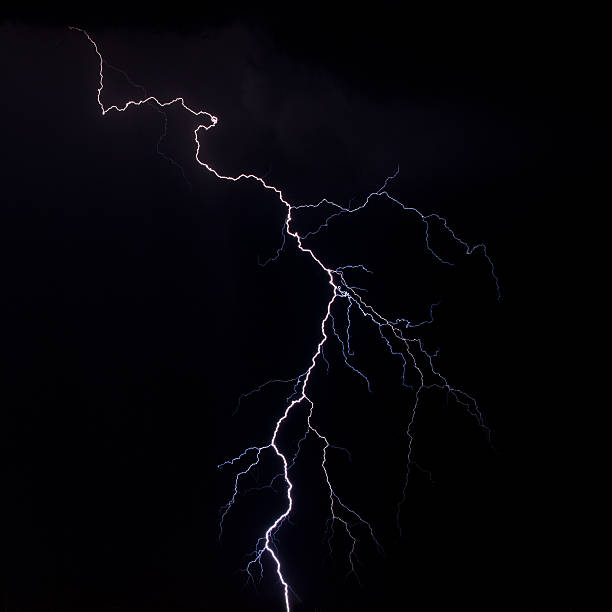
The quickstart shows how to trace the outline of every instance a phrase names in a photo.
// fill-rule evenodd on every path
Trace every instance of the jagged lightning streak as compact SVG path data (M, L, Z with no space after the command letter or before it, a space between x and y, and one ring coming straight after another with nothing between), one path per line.
M146 94L145 89L134 83L121 71L131 84L144 92L144 98L125 101L123 106L103 104L102 96L105 65L118 70L105 62L96 43L86 30L70 27L84 35L92 46L99 60L99 77L97 91L97 101L103 116L112 111L123 112L132 106L152 105L162 112L165 107L177 104L199 121L194 133L196 162L220 180L231 181L252 180L274 194L285 208L282 243L276 254L262 265L279 257L290 238L302 253L308 256L325 275L329 289L329 298L320 326L320 335L306 369L292 379L274 379L241 396L240 401L274 383L293 383L293 391L286 399L286 409L275 423L268 443L248 447L237 456L218 465L236 467L233 495L221 509L219 531L221 536L224 520L241 493L241 480L259 464L264 452L277 458L281 468L265 488L272 488L277 479L284 483L286 502L285 510L277 516L258 540L245 570L251 579L254 565L263 573L262 557L267 554L273 563L282 590L285 611L290 612L290 586L286 578L276 546L277 533L293 511L293 483L290 473L304 441L312 435L321 443L321 469L329 498L328 541L330 548L335 526L341 526L350 542L348 561L350 573L355 574L358 527L365 530L378 549L382 549L371 524L337 494L328 471L328 453L329 449L347 450L333 445L313 424L314 403L309 394L309 386L313 373L322 360L329 371L330 364L325 355L325 347L333 339L337 340L346 366L371 390L370 380L350 359L355 355L351 345L351 312L357 313L374 326L391 355L398 358L402 365L402 384L407 387L406 372L409 367L416 373L419 382L407 424L408 451L406 477L397 509L398 525L400 508L405 499L409 473L412 465L413 425L423 392L429 389L442 389L468 411L485 431L490 434L475 399L449 383L435 368L433 361L437 354L427 353L419 336L413 336L413 330L433 322L433 312L438 303L431 305L429 319L415 323L403 318L391 319L378 312L363 296L366 290L349 283L344 276L350 273L373 273L360 263L330 268L305 242L328 227L334 219L362 210L375 198L386 198L423 223L425 247L432 257L445 265L455 265L440 256L430 245L430 229L432 224L439 224L468 255L479 249L489 264L499 298L499 283L491 260L484 244L470 245L457 236L445 219L436 214L424 215L416 209L405 205L390 194L387 189L400 170L387 178L379 189L371 193L357 206L343 206L325 199L316 204L296 205L286 200L281 190L257 175L242 173L236 176L224 175L200 158L200 133L217 125L218 117L206 111L192 109L181 96L164 102ZM297 406L306 406L307 412L303 435L293 456L279 448L278 437L283 425ZM293 213L301 209L317 209L324 206L334 209L316 229L302 234L292 228ZM334 312L338 304L343 304L346 321L343 331L337 328ZM164 131L157 145L158 152L166 157L158 148L167 130L164 113Z

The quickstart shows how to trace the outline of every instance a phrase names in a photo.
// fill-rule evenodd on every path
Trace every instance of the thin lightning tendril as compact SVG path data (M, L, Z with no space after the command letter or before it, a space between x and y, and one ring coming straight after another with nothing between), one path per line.
M433 361L438 352L428 353L419 337L413 337L412 330L433 322L434 309L439 303L431 304L429 319L415 323L403 318L392 320L379 312L361 295L367 290L348 284L345 273L373 273L360 263L333 268L327 265L304 241L325 230L333 220L363 210L374 198L385 198L416 217L423 225L426 250L441 264L454 266L434 251L430 244L431 224L440 225L468 256L479 249L488 263L500 298L499 282L484 244L470 245L456 235L444 218L436 214L424 215L415 208L407 206L388 193L387 188L399 171L386 178L382 186L370 194L358 206L343 206L325 199L316 204L296 205L286 200L281 189L269 184L261 176L245 173L234 176L224 175L200 158L200 133L217 126L218 118L207 111L192 109L181 96L165 102L147 94L143 87L134 83L124 72L105 62L96 43L85 29L70 26L86 37L93 47L99 61L99 77L96 100L103 116L112 111L120 112L147 104L156 108L164 117L163 132L157 144L157 152L182 170L180 165L160 150L160 144L166 134L167 123L164 108L177 104L199 121L193 133L196 146L195 161L218 179L235 182L245 180L255 181L265 189L274 193L286 210L280 247L275 255L259 265L265 265L279 257L290 240L319 267L326 277L329 288L329 298L320 326L320 336L306 369L292 379L273 379L240 396L236 412L242 402L271 384L293 384L292 392L286 399L285 410L275 424L270 438L264 445L247 447L239 455L220 464L218 468L231 467L236 469L232 496L220 510L219 538L222 534L224 521L239 496L253 491L271 488L279 481L284 483L286 502L285 510L277 516L258 540L245 570L250 580L254 580L252 572L256 567L262 576L264 554L271 558L282 589L285 611L290 612L290 586L285 576L276 543L279 530L292 514L294 502L292 495L294 484L289 475L307 438L314 437L321 445L321 469L329 501L329 517L327 521L327 539L330 553L336 526L343 531L349 542L348 562L349 574L356 576L358 533L363 530L381 553L382 547L375 534L372 525L337 494L328 471L328 450L339 450L350 455L349 450L333 445L313 423L315 405L309 394L309 384L316 368L324 361L328 372L330 366L323 350L333 339L337 340L346 366L371 390L370 379L350 360L355 354L351 345L351 316L360 315L374 326L391 354L400 361L402 368L401 384L412 389L406 382L407 369L412 368L418 379L414 402L409 412L406 432L408 443L406 475L396 513L399 529L401 505L405 502L409 475L412 467L421 468L413 462L413 427L423 393L431 388L444 391L471 414L487 435L491 433L485 423L475 398L450 384L437 370ZM114 105L104 106L102 96L105 65L123 74L133 86L140 89L145 97L125 102L123 106ZM307 408L304 433L293 455L282 451L278 445L279 432L297 406ZM264 453L277 458L281 469L266 486L241 489L242 479L258 466ZM302 234L292 228L293 212L303 209L319 209L322 205L334 209L316 229ZM344 330L338 330L334 313L342 302L346 323Z

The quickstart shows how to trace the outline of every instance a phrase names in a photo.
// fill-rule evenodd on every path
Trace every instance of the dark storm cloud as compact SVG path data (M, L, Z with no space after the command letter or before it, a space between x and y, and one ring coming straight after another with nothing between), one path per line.
M166 98L184 94L190 104L210 110L221 118L218 128L205 137L203 153L233 173L246 169L267 174L276 183L290 189L302 189L297 197L312 201L325 196L345 200L370 191L399 164L401 168L400 182L407 183L415 199L436 189L453 191L470 188L484 180L500 182L551 163L562 137L551 114L544 115L552 103L546 90L542 96L542 81L553 78L563 57L544 62L534 51L534 34L523 29L521 38L502 33L496 38L496 23L478 32L437 24L423 14L413 13L399 25L391 16L375 16L372 22L359 18L348 28L343 18L323 10L320 29L310 28L318 18L308 11L300 28L282 12L269 22L252 11L244 15L216 13L216 23L198 26L196 18L185 32L179 22L151 20L120 27L102 22L91 24L108 61L125 70L150 93ZM107 99L131 93L120 78L108 78ZM184 131L183 144L189 145L189 131ZM91 52L84 46L80 54L84 59ZM541 68L543 77L533 78Z
M256 27L237 19L228 24L207 27L198 32L183 34L137 28L98 28L96 35L108 61L121 67L150 92L165 99L182 93L191 105L209 110L220 117L220 125L203 139L203 154L231 173L246 170L264 173L275 183L299 191L298 198L312 201L327 196L345 201L368 192L400 164L400 180L407 183L415 198L436 188L454 190L486 180L503 180L536 165L553 145L546 125L535 128L537 107L525 113L524 102L506 87L493 87L482 95L486 85L465 70L465 83L450 83L443 77L448 68L437 56L425 57L412 46L402 52L402 44L376 46L383 36L360 39L361 48L355 51L355 64L371 54L370 62L378 62L382 74L394 73L394 80L384 79L375 87L365 87L331 61L289 47L285 49L268 28ZM116 90L130 94L123 84L106 79ZM115 101L110 85L104 98ZM367 66L368 75L376 74L376 67ZM185 132L183 142L189 144L189 132Z

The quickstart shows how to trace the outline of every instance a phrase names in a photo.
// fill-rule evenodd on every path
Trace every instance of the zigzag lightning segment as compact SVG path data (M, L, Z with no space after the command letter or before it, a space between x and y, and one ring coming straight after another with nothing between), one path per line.
M345 364L370 391L370 379L351 360L354 355L350 340L351 316L360 316L371 323L390 352L402 365L402 385L406 386L406 372L409 367L416 373L419 382L409 414L407 427L408 451L406 476L397 508L398 528L400 507L405 500L409 472L413 462L413 425L422 395L428 389L442 389L468 411L485 431L490 434L475 399L452 385L436 369L432 360L437 356L426 351L420 338L412 333L418 328L432 323L435 304L431 305L429 319L417 323L401 318L394 320L381 313L363 296L364 290L350 284L345 277L346 272L373 274L360 263L332 268L304 241L326 229L332 220L355 213L364 208L375 198L386 198L418 220L423 225L425 249L443 265L454 265L437 254L430 244L430 224L438 223L468 255L479 249L488 261L499 297L499 283L491 260L483 244L471 245L459 238L449 226L447 220L435 214L424 215L416 209L405 205L389 193L388 187L399 171L388 177L379 189L371 193L357 206L342 206L323 198L318 204L296 205L285 199L282 190L254 174L242 173L236 176L225 175L200 158L200 135L216 126L219 119L208 111L192 109L181 96L164 102L153 96L126 101L123 106L113 105L106 106L102 100L104 73L105 62L97 45L88 32L80 28L70 27L86 37L97 55L99 66L97 102L103 116L112 111L122 113L131 108L149 104L161 111L167 106L178 105L199 121L194 133L196 163L222 181L254 181L273 194L285 209L282 246L270 261L280 256L289 239L323 271L327 279L328 303L320 324L320 332L306 369L290 380L270 380L240 397L239 403L271 383L293 383L293 391L286 401L285 411L272 427L270 437L265 443L248 447L237 456L220 464L219 468L228 467L235 468L233 495L220 511L219 537L221 537L224 520L240 495L251 490L241 490L241 480L259 464L263 454L270 454L278 460L279 470L267 487L272 487L277 480L283 484L286 501L285 509L270 524L258 540L245 570L251 579L255 565L263 572L262 560L265 554L272 561L279 583L286 612L291 610L291 590L275 543L283 525L291 514L294 506L292 491L297 485L290 475L303 441L311 435L321 443L321 471L329 500L328 530L330 546L335 527L339 527L347 536L350 546L347 562L350 573L354 575L358 543L357 530L364 530L378 549L383 551L371 524L337 494L328 471L329 449L347 450L333 445L313 423L315 404L310 396L309 384L315 369L325 363L328 370L330 366L323 350L332 342L337 340ZM297 406L307 407L303 438L298 441L297 450L293 456L281 451L277 443L279 432ZM292 227L293 213L301 209L325 206L334 210L315 230L301 234ZM337 327L333 311L341 306L346 314L346 327L341 331Z

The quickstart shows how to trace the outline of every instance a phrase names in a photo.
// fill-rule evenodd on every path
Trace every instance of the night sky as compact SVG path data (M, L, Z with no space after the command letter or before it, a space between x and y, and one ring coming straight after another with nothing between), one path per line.
M291 378L308 367L328 296L324 275L292 247L265 268L257 264L277 252L285 212L277 200L253 182L223 183L194 163L193 119L178 109L167 109L167 136L157 152L165 118L151 106L102 116L96 101L98 60L89 42L67 25L87 28L107 61L161 100L176 97L219 116L218 126L202 136L201 158L225 174L252 172L265 177L295 203L361 201L400 166L389 191L406 205L445 216L456 233L471 244L486 243L500 280L501 302L483 255L463 256L439 230L432 234L441 253L457 263L452 269L437 263L424 249L422 224L381 198L352 218L338 219L312 245L330 265L364 263L376 274L354 279L389 316L426 319L432 302L441 302L423 337L449 381L475 396L492 432L491 443L472 416L442 393L428 395L415 420L415 461L398 532L394 512L403 485L407 450L406 427L414 394L401 387L399 363L389 357L372 327L354 319L354 346L373 393L343 364L337 345L329 344L330 373L319 370L312 384L318 426L353 455L330 454L330 469L343 496L371 522L385 550L381 556L364 535L359 549L359 582L347 575L347 540L337 535L331 556L325 538L325 491L321 488L320 446L307 443L295 469L295 512L278 537L279 552L294 591L293 610L579 610L580 595L575 572L571 458L562 451L569 410L552 390L562 376L555 336L559 303L573 300L555 219L561 210L589 199L588 178L596 164L594 66L600 43L588 20L569 15L410 9L401 17L386 5L336 12L304 4L271 13L265 7L166 14L162 9L143 15L11 15L0 21L0 69L2 140L0 215L2 355L1 384L3 610L282 610L281 591L268 561L261 584L247 584L241 570L258 537L284 506L282 488L241 497L226 519L223 540L218 541L218 510L232 494L232 471L215 467L253 443L264 444L283 409L288 386L271 387L233 413L240 395L271 378ZM118 104L141 94L118 72L106 69L104 102ZM298 417L286 427L287 445L302 434ZM260 486L276 472L265 462L257 474ZM301 232L317 225L315 215L296 219Z

